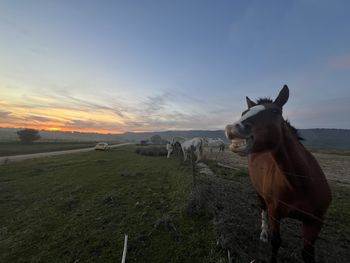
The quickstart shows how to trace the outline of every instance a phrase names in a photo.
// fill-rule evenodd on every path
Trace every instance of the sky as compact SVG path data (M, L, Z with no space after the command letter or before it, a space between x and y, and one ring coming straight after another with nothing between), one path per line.
M149 1L36 0L2 0L0 4L0 127L23 127L52 130L110 133L175 130L206 129L210 130L223 129L229 123L235 122L246 108L245 96L255 99L262 97L275 97L285 83L290 87L290 97L284 109L284 115L296 128L350 128L350 2L337 0L215 1L193 0L165 1Z

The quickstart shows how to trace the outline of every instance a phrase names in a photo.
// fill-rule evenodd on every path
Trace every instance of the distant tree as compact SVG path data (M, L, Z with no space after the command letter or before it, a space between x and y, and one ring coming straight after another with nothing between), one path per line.
M39 131L38 131L34 129L24 129L16 132L21 142L24 143L28 144L31 143L36 140L40 139L42 137L39 135Z
M157 145L161 144L162 140L162 138L158 135L153 135L150 139L151 143L153 144L157 144Z
M148 142L150 141L146 140L141 140L140 143L142 145L148 145Z
M161 143L161 145L165 145L169 143L169 141L162 138L161 141L160 145Z

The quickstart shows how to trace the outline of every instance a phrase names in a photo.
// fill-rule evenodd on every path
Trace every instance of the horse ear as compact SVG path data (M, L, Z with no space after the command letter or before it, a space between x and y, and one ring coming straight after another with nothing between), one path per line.
M284 85L277 98L275 99L274 104L275 104L281 108L282 108L287 101L288 101L289 95L289 89L287 85Z
M247 101L248 108L250 108L257 105L256 103L249 99L249 97L246 97L246 101Z

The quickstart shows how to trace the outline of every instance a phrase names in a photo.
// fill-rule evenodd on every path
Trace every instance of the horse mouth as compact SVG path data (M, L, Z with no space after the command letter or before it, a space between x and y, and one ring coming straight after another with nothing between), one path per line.
M250 149L253 142L253 138L251 137L247 137L249 138L235 138L231 140L231 143L229 147L231 151L232 151L240 155L244 156L248 154Z

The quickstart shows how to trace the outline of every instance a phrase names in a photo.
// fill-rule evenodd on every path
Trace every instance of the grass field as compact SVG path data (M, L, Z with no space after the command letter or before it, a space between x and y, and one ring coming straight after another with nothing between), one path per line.
M177 158L168 159L163 156L148 156L136 154L136 146L126 146L107 152L93 152L25 161L18 163L0 166L0 262L119 262L122 254L124 234L129 234L128 262L227 262L226 253L229 248L234 262L250 262L254 259L268 260L271 248L259 241L260 226L261 222L255 194L245 168L233 170L217 166L215 161L206 161L217 176L197 178L196 196L190 195L192 178L190 164L184 164ZM350 257L350 193L349 188L332 184L333 200L326 217L326 222L316 246L318 262L347 262ZM301 262L300 251L302 245L300 223L294 220L285 219L282 224L281 232L283 241L279 254L280 262ZM188 199L194 200L191 216L187 213L192 206L188 204ZM215 246L217 239L222 249Z
M55 151L75 149L91 147L95 146L96 142L35 142L31 144L23 144L19 142L0 142L0 156L7 156L24 154L37 153Z
M25 161L19 163L0 166L0 262L120 262L123 247L124 233L129 235L128 262L216 262L214 244L215 239L212 225L207 218L190 216L185 211L188 195L191 189L191 171L189 165L184 165L176 158L155 157L136 155L134 145L114 149L109 152L93 152Z

